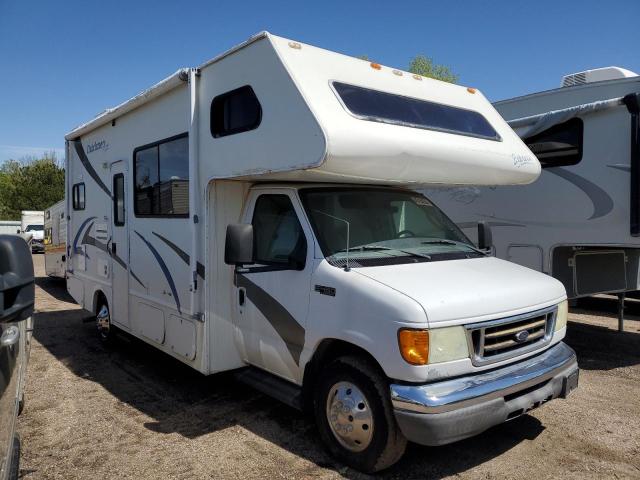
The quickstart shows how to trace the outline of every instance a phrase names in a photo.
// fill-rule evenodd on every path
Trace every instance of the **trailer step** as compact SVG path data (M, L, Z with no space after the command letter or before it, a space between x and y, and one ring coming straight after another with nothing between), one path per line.
M302 411L302 388L267 372L254 367L248 367L236 373L237 380L261 392L294 408Z

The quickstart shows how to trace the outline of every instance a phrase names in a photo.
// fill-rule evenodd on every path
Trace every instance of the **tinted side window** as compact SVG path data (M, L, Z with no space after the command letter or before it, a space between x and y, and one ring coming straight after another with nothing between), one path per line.
M75 210L85 210L85 184L83 183L73 184L72 191L72 208Z
M137 216L188 216L189 210L189 152L188 139L187 135L182 135L147 146L138 148L134 152L134 176L135 180L134 197L134 211Z
M578 118L574 118L566 122L556 125L538 134L524 140L533 153L537 156L543 168L574 165L581 161L583 149L583 121Z
M501 139L498 134L485 117L478 112L428 101L337 82L333 82L333 87L346 108L351 114L362 119L366 120L445 132L494 140Z
M304 261L306 257L306 240L296 213L289 197L285 195L261 195L258 199L255 206L252 223L254 228L256 263L268 265L291 265L295 268L304 268Z
M260 125L262 114L261 106L253 90L250 86L245 86L215 97L212 102L210 113L210 126L211 134L216 138L224 136L231 135L255 129Z
M125 223L125 201L124 174L116 174L113 179L113 185L114 219L114 224L117 226L123 226Z

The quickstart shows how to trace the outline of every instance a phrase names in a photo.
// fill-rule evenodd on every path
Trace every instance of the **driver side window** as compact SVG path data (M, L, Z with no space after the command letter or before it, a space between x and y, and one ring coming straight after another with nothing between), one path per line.
M252 223L254 230L255 241L254 243L256 263L260 264L285 267L289 266L293 269L303 270L305 264L306 254L306 241L305 236L289 196L278 194L264 194L257 199L253 215Z

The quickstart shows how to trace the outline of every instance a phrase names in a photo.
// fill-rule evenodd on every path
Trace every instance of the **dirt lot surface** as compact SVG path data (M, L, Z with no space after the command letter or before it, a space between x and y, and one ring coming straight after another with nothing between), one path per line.
M236 383L229 374L205 377L137 340L121 339L114 348L105 348L98 342L93 321L71 301L62 282L43 277L43 255L34 256L37 274L35 334L28 374L25 411L18 421L23 443L21 477L27 479L173 478L180 479L221 478L366 478L361 474L334 462L322 449L313 422L296 411ZM567 342L577 351L581 368L580 387L566 400L556 400L535 411L468 440L444 447L430 448L411 445L403 459L379 478L543 479L570 478L579 479L640 478L640 302L630 302L625 333L616 333L615 302L607 297L587 300L571 312Z

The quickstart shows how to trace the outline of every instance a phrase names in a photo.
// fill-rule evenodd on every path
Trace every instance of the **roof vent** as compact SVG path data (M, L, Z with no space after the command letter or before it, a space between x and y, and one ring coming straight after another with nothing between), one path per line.
M561 87L568 87L602 81L620 79L639 76L637 74L627 69L611 66L613 67L608 67L593 69L567 75L562 78Z

